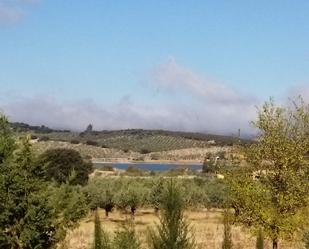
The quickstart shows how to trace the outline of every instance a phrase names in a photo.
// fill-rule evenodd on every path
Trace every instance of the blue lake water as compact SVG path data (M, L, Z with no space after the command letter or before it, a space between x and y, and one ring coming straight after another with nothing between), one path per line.
M133 166L144 170L157 171L165 171L173 169L177 169L186 168L193 170L198 170L202 169L202 164L179 164L161 163L94 163L94 167L97 168L103 167L105 165L110 165L114 167L119 169L126 170L129 166Z

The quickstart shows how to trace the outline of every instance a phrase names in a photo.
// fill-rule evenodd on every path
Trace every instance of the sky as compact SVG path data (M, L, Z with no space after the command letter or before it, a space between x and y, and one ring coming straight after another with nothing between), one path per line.
M239 127L244 133L253 132L249 122L256 118L257 108L271 97L278 103L285 103L288 98L294 98L300 94L309 102L309 1L305 0L216 1L200 0L128 0L124 1L102 0L0 0L0 109L12 121L26 122L31 124L76 130L82 130L91 122L96 130L109 129L143 128L209 132L224 134L236 133Z

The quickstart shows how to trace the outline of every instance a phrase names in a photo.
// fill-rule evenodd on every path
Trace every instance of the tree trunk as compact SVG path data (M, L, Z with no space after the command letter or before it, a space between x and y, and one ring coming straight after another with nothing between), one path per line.
M273 239L273 249L278 249L278 240L277 239Z
M109 210L107 209L105 209L105 218L108 219L109 214Z

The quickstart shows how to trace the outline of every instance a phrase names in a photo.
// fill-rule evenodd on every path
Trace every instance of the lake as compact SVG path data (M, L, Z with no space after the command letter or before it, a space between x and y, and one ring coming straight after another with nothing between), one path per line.
M94 167L99 169L99 168L104 166L105 165L110 165L114 167L119 169L126 170L129 166L133 166L139 168L143 170L158 171L165 171L169 170L174 169L188 168L192 170L198 170L202 169L202 164L181 164L163 163L94 163Z

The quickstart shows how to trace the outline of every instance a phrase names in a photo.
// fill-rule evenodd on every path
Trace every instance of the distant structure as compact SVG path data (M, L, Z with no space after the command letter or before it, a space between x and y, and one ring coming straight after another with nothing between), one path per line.
M85 132L86 133L91 133L93 130L93 125L91 124L89 124L86 129Z

